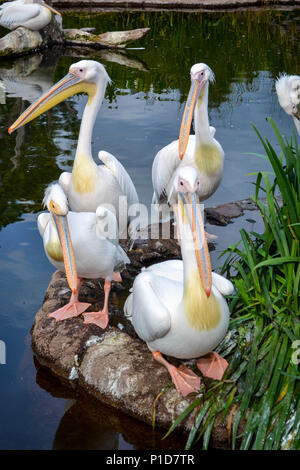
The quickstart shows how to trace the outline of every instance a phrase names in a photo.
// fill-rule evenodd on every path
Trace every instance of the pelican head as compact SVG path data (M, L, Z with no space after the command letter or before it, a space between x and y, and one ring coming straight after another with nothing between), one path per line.
M214 74L210 67L203 63L193 64L190 71L191 81L191 85L188 96L182 120L179 139L179 153L180 159L182 159L186 150L190 133L190 129L195 107L197 102L203 96L203 92L206 85L210 82L214 82Z
M55 183L50 185L45 192L43 203L48 209L55 224L56 228L62 248L65 270L69 286L74 294L76 293L77 279L77 274L75 258L69 230L67 218L68 210L68 203L67 198L63 190L59 184Z
M29 122L59 103L71 96L78 93L84 92L88 94L90 100L94 98L101 86L104 94L106 86L110 81L110 78L102 64L93 60L82 60L70 66L69 71L65 76L45 93L21 114L21 116L9 127L8 132L10 133Z
M43 201L43 205L48 208L49 212L53 213L56 215L63 216L65 217L68 213L68 203L67 198L62 188L58 183L55 183L50 185L46 188Z
M199 179L196 170L190 166L180 167L176 172L173 185L175 191L178 191L178 211L179 223L183 237L188 233L192 233L193 248L202 285L208 298L210 295L212 284L212 278L210 258L200 207L200 201L197 193L200 187Z
M293 116L294 121L299 135L300 133L300 76L294 75L290 75L282 74L277 80L275 85L279 103L284 110L287 114Z

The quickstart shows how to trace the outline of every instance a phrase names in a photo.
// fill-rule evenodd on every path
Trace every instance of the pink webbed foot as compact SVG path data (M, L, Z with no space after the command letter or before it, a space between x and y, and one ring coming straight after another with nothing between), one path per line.
M160 352L154 350L153 355L154 359L166 367L178 392L184 397L191 393L196 393L200 390L201 380L199 376L185 366L182 365L177 368L165 360L162 356Z
M196 361L197 367L204 376L212 378L216 380L221 380L224 374L224 373L228 366L228 362L218 354L215 352L211 352L204 356L200 358Z
M78 316L86 310L92 304L78 301L79 290L82 283L82 279L78 277L76 288L72 294L69 303L57 310L47 315L50 317L55 318L57 322L60 321Z
M87 324L91 324L91 323L95 324L101 328L104 329L107 327L109 320L108 312L105 312L103 309L102 311L96 312L88 312L84 314L84 323Z
M111 282L107 281L105 281L104 290L105 295L104 304L103 310L98 312L88 312L84 314L84 323L87 324L91 323L95 324L104 330L107 326L109 321L108 302L109 294L111 287ZM118 277L121 277L119 273L114 273L115 274L120 276Z
M83 313L91 304L82 302L76 301L71 300L68 304L53 312L48 315L50 317L55 318L57 322L60 321L71 318L76 317Z
M172 366L172 371L169 370L172 380L178 392L184 397L191 393L198 392L200 389L201 381L200 377L191 370L184 366L180 366L177 368L174 366Z

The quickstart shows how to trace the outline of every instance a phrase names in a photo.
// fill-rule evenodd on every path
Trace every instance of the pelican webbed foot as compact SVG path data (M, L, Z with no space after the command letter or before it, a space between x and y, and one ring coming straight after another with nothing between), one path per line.
M91 323L95 324L104 330L107 326L109 321L108 302L109 293L111 288L111 282L107 281L105 281L104 290L105 294L104 305L102 311L96 312L88 312L84 314L84 323L87 324L91 324Z
M206 355L200 358L196 362L196 364L201 373L205 376L217 380L221 380L228 366L228 362L218 354L215 352L211 352Z
M105 329L107 327L109 320L108 312L105 312L104 309L102 311L96 312L88 312L84 314L84 324L95 324L101 328L101 329Z
M57 322L78 316L88 309L91 304L85 302L81 302L78 300L79 292L80 287L82 283L82 279L78 277L77 281L75 294L72 293L69 303L55 311L47 315L52 318L55 318Z
M196 393L200 390L201 380L199 376L185 366L182 365L177 368L164 359L159 351L153 351L152 354L154 359L161 364L166 367L178 392L184 397L192 393Z
M55 318L57 322L60 321L79 316L81 314L91 305L90 303L80 302L78 300L74 300L73 298L74 294L73 293L69 303L68 304L49 314L48 313L48 317Z

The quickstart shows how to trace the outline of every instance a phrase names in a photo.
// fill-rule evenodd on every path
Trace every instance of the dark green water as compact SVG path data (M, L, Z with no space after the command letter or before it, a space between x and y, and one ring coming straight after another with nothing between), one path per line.
M148 27L152 29L146 37L132 44L124 53L95 51L84 53L79 50L52 49L42 54L0 63L0 80L4 81L7 91L5 103L0 105L0 225L0 258L1 284L0 339L6 342L6 365L0 365L0 399L1 407L0 448L64 448L68 447L103 448L141 448L147 436L157 447L160 436L150 436L150 430L141 425L141 430L129 433L139 425L123 416L115 418L116 426L93 423L90 403L74 402L75 398L35 369L33 363L29 333L36 311L40 306L53 269L46 260L36 225L36 214L40 211L44 188L65 170L71 170L82 113L86 100L85 95L73 97L9 136L6 129L32 101L66 73L70 64L84 57L96 59L104 63L113 82L107 89L105 100L97 118L93 139L94 158L100 149L107 150L119 158L132 177L142 202L149 204L152 196L151 169L153 158L158 150L178 136L181 115L189 87L189 69L195 62L205 62L214 70L216 81L210 88L209 111L211 124L217 128L216 137L225 149L226 159L224 177L220 187L206 205L232 201L250 196L254 179L249 173L270 168L264 160L248 154L262 150L250 123L254 123L264 135L273 136L265 117L272 116L282 131L291 136L293 122L280 108L274 91L274 80L280 72L299 74L299 11L270 11L226 13L110 13L87 15L63 15L64 28L94 26L98 32ZM75 425L71 441L64 438ZM138 440L136 435L144 435L143 440ZM88 434L89 427L95 431Z

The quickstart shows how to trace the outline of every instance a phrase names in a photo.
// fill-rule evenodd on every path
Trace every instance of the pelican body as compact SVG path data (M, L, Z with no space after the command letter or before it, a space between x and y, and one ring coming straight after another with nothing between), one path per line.
M292 116L298 134L300 135L300 76L294 75L290 75L282 74L277 80L275 85L278 98L280 105L288 115Z
M34 31L38 31L46 26L50 23L53 14L62 16L61 14L43 1L44 0L17 0L10 2L6 2L0 5L0 25L10 30L13 30L21 26Z
M83 304L78 301L78 292L82 278L92 279L101 278L105 279L105 291L108 301L108 293L110 289L110 282L113 280L122 281L119 274L130 261L123 249L118 245L118 231L117 222L114 214L104 207L99 206L95 212L68 212L67 197L58 183L52 185L46 190L44 202L50 212L38 215L38 228L43 240L45 253L51 264L58 269L66 272L68 281L73 294L77 295L74 308L73 303L50 315L58 320L72 317L83 312L91 304ZM108 310L105 314L105 320L103 324L103 315L94 312L85 314L86 320L91 318L94 320L101 317L101 323L93 322L104 328L108 319Z
M190 166L196 170L200 184L198 195L200 201L204 201L214 193L219 185L222 177L223 171L224 152L218 141L214 138L215 128L209 126L208 111L208 100L209 82L214 80L214 75L212 71L206 64L201 63L193 65L190 72L191 76L191 85L182 120L179 139L162 148L157 154L154 160L152 168L152 179L154 191L153 199L153 203L163 203L167 201L171 206L177 203L177 192L174 188L173 184L174 176L179 167ZM193 116L194 118L195 135L190 135L190 129Z
M164 354L181 359L199 358L197 365L203 374L219 380L227 366L226 361L212 351L224 337L228 328L230 312L223 295L231 294L233 290L232 283L220 275L211 272L210 259L202 220L198 203L197 191L199 182L196 170L190 167L181 167L175 175L174 188L178 195L178 221L181 240L182 260L172 260L156 264L144 269L135 279L131 293L126 302L124 309L140 338L146 342L155 359L166 366L178 391L184 395L200 389L200 378L190 370L182 371L171 366L161 355ZM200 358L209 352L210 358Z
M27 109L9 129L9 133L35 118L46 111L67 98L77 93L84 92L88 94L88 100L83 113L72 173L65 172L60 175L59 182L65 193L72 211L81 212L95 212L99 205L105 206L114 213L119 221L125 216L119 212L120 196L126 197L128 208L134 204L138 204L138 196L132 180L125 169L115 157L106 151L99 151L99 158L104 165L97 166L93 158L91 144L92 134L96 118L104 97L106 87L110 79L103 65L93 60L83 60L70 66L69 73ZM127 232L127 223L130 223L131 219L126 212L125 223L119 229L120 238L126 238Z

